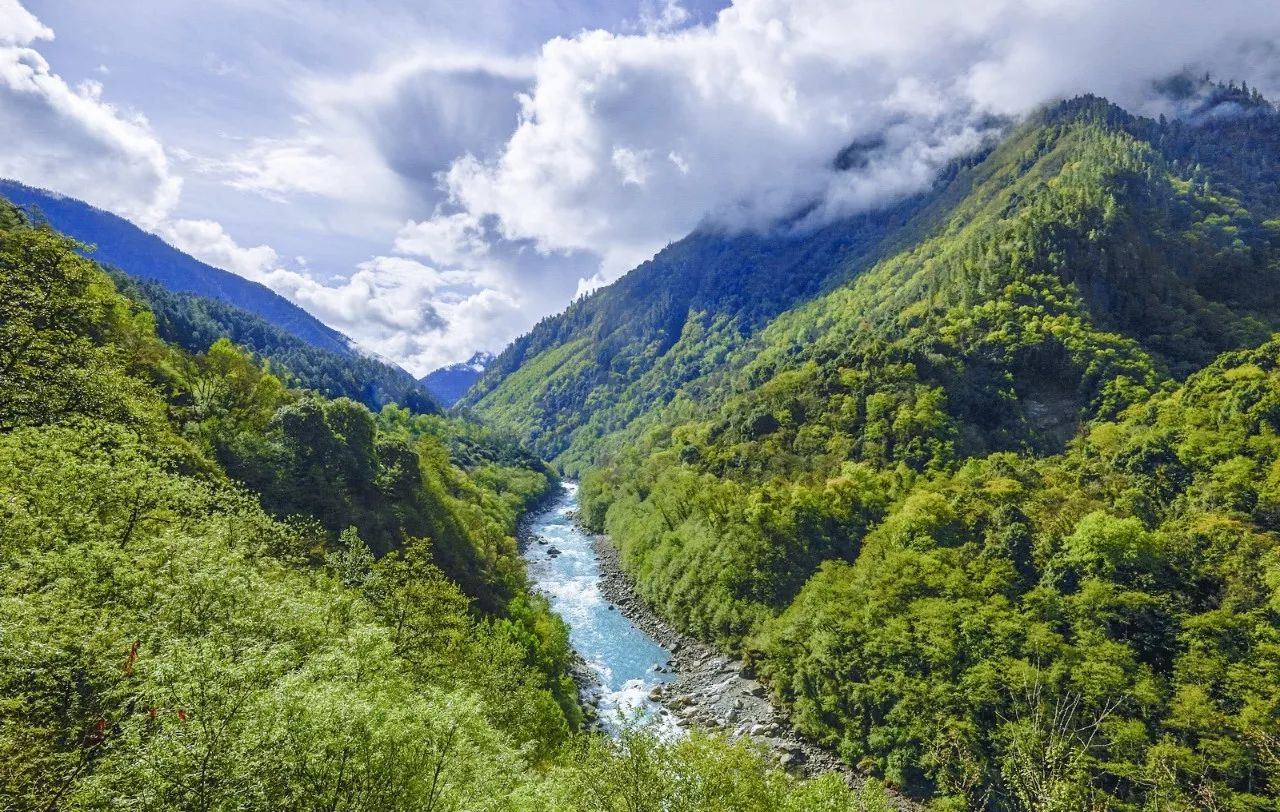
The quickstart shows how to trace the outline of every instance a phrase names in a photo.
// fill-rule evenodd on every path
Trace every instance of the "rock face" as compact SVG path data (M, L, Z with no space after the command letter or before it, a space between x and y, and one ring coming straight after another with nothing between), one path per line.
M649 697L660 702L685 725L722 730L734 738L749 737L769 747L781 768L808 776L831 772L838 773L853 786L865 778L831 752L804 738L792 729L785 715L770 701L768 688L755 679L753 669L741 662L731 659L705 643L675 631L644 604L622 570L617 549L606 537L595 537L594 546L601 568L601 594L673 655L666 667L677 676L674 681L653 691ZM895 797L895 804L902 809L917 809L908 800Z

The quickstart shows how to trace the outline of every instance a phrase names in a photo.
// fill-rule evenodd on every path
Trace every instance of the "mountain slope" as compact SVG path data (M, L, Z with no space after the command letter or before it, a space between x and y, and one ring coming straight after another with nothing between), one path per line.
M478 352L466 361L450 365L437 369L420 379L420 383L444 406L448 408L461 399L482 375L495 358L488 352Z
M195 294L225 302L260 316L276 327L318 348L344 355L354 355L350 340L265 286L202 262L174 248L155 235L147 233L122 218L91 206L84 202L8 180L0 180L0 195L23 207L36 207L52 226L75 239L96 246L93 257L103 264L117 267L138 278L158 282L170 291Z
M469 421L390 408L376 416L349 399L327 400L291 389L226 339L193 354L159 340L148 308L121 295L103 269L77 252L77 245L0 200L0 808L17 812L129 808L155 810L601 810L619 808L754 812L894 808L878 784L854 792L838 780L796 781L744 743L700 734L675 740L637 731L619 740L581 733L567 627L528 586L514 536L518 519L554 484L548 469L511 442Z
M1275 180L1280 174L1278 116L1220 122L1210 131L1137 120L1098 99L1083 99L1057 107L1022 128L971 171L970 193L952 209L943 229L843 287L779 316L763 329L712 386L682 392L664 411L647 414L625 433L629 441L595 449L621 448L617 494L585 488L587 514L601 519L611 500L631 491L644 495L637 515L660 511L665 485L682 490L670 467L764 494L790 483L816 489L854 464L875 475L878 505L915 481L950 470L965 459L1004 450L1038 454L1059 451L1084 420L1115 415L1225 350L1259 343L1279 326L1280 222ZM880 508L852 520L832 504L805 518L811 528L722 525L709 534L695 510L681 508L683 532L667 533L657 545L642 524L618 534L638 542L631 559L650 597L698 632L728 642L740 639L787 602L823 559L856 557L860 534L883 515ZM714 582L689 578L712 547L722 569ZM1195 152L1195 165L1177 156ZM1234 180L1249 177L1247 192Z
M609 346L612 335L647 335L627 325L622 282L599 295L623 322L606 330L571 311L534 331L555 339L516 368L486 378L474 391L476 409L500 423L541 432L543 447L583 477L583 519L612 537L643 598L677 625L747 656L804 729L900 787L951 808L1060 808L1271 808L1280 792L1280 592L1280 537L1273 513L1277 342L1264 343L1280 326L1280 117L1273 106L1241 88L1203 86L1200 114L1174 122L1137 118L1099 98L1085 97L1048 108L1013 130L996 148L942 181L856 275L832 266L804 269L807 278L835 280L726 344L690 342L687 358L668 346ZM648 401L605 364L649 350L655 359L635 380L667 394ZM796 256L819 234L790 239ZM571 419L556 423L555 397Z
M377 412L391 402L423 414L439 412L439 406L409 373L398 367L362 354L341 354L316 347L278 328L259 316L221 301L193 294L172 292L155 282L134 279L122 272L111 272L122 293L143 304L155 315L157 333L163 339L194 353L205 351L222 337L271 362L274 372L293 386L314 390L329 398L348 397Z
M375 410L393 401L422 414L437 411L438 406L412 376L403 369L359 352L350 340L264 286L201 263L120 218L78 201L8 181L0 181L0 196L43 216L51 224L77 239L96 246L92 256L100 262L117 267L116 286L155 313L160 336L192 352L203 352L216 340L224 337L275 363L281 372L288 371L292 384L315 390L329 397L350 397Z
M953 194L960 163L930 193L914 197L892 208L841 221L814 232L791 235L696 233L674 244L615 283L573 303L564 313L545 319L501 353L461 403L527 438L534 449L550 457L560 455L578 465L590 462L593 442L623 427L646 410L666 404L681 387L719 371L728 356L775 315L854 276L932 226L937 208Z
M1095 310L1101 327L1116 327L1147 342L1170 372L1182 375L1220 350L1261 339L1275 302L1267 286L1257 286L1258 247L1267 245L1267 210L1248 210L1275 190L1274 159L1266 153L1273 125L1255 115L1211 118L1203 127L1140 121L1100 102L1086 100L1048 112L1016 133L996 153L942 176L931 192L883 212L832 225L812 234L780 236L694 234L621 279L542 323L503 352L463 403L532 439L536 448L576 469L590 464L599 448L598 441L674 398L683 386L699 400L729 387L704 382L748 360L756 350L742 348L771 318L837 286L891 256L909 262L913 248L929 237L951 240L965 222L978 220L966 238L970 257L957 257L948 270L965 296L986 295L993 280L972 279L956 268L988 251L1006 251L978 232L1025 208L1025 196L1067 167L1085 134L1058 132L1065 123L1123 135L1152 154L1114 158L1132 162L1094 180L1088 210L1098 223L1057 224L1020 251L1045 251L1058 266L1067 261L1061 249L1080 250L1069 261L1098 267L1111 277L1052 269L1065 285L1082 284L1086 306ZM1196 229L1163 246L1147 239L1134 246L1120 229L1103 233L1118 247L1113 253L1084 251L1096 225L1133 210L1136 231L1150 227L1157 243L1162 229ZM878 317L942 292L948 281L933 268L891 296L887 279ZM1126 172L1146 173L1149 156L1168 163L1174 179L1149 190ZM1149 280L1122 278L1158 266L1164 269L1148 295L1109 300ZM1243 99L1219 98L1218 104L1248 104L1256 112L1263 103L1245 94ZM1133 195L1122 201L1101 185L1113 182ZM1166 211L1139 210L1146 194L1151 205L1177 207ZM1189 187L1207 183L1212 191L1197 197ZM1146 258L1132 253L1149 249L1165 255ZM1062 247L1047 244L1059 239L1076 241ZM1242 254L1232 259L1232 247L1239 240ZM1131 148L1119 142L1097 150ZM1220 142L1222 132L1238 134ZM1248 221L1232 220L1241 211Z

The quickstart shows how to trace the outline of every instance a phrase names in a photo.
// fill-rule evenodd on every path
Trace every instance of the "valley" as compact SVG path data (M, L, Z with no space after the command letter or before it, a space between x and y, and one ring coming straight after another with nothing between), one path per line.
M961 812L1273 810L1280 790L1280 110L1255 89L1204 77L1164 86L1179 115L1144 117L1093 94L1058 100L996 127L923 186L869 210L738 230L705 223L614 282L581 293L493 357L483 352L420 378L375 358L277 294L199 262L111 214L18 184L0 186L30 206L0 200L0 808L19 810L425 809L452 812ZM472 277L399 257L385 264L429 294ZM406 302L376 317L404 352L445 357L395 332L425 318ZM847 147L824 172L856 178L870 143ZM450 227L483 254L482 225L462 217ZM615 153L640 186L636 154Z
M855 782L859 778L834 756L797 736L769 699L766 690L745 665L674 629L644 605L618 562L616 547L606 538L590 534L577 526L577 483L566 483L553 504L529 519L524 528L524 553L534 588L549 597L552 609L568 623L571 644L582 660L578 675L582 695L604 730L615 733L626 724L652 725L663 736L678 735L687 728L722 731L736 738L750 738L772 751L780 766L804 774L838 773Z

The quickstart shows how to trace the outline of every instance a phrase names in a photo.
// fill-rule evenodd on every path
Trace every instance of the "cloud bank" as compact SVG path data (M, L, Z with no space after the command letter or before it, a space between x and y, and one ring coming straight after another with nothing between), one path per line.
M202 259L266 283L370 348L420 374L483 349L495 350L578 293L611 280L694 228L765 229L803 210L809 223L849 215L924 188L946 162L977 147L994 125L1058 97L1093 91L1137 110L1162 111L1150 96L1151 82L1186 69L1243 80L1275 97L1280 81L1275 49L1280 23L1274 0L969 0L738 0L723 8L723 0L485 0L451 17L449 2L380 0L354 11L341 2L214 5L183 14L153 0L126 0L148 27L146 41L120 43L105 65L87 41L76 45L93 56L78 84L61 79L40 53L53 43L51 28L13 0L0 0L0 119L10 143L0 154L0 174L77 196L130 217ZM163 93L166 140L137 112L107 101L112 87L138 73L121 52L142 53L180 43ZM114 15L87 1L76 15L109 27ZM192 125L172 103L194 89ZM860 144L858 160L838 164L836 157L849 144ZM246 98L261 107L252 118L235 118ZM232 131L209 136L210 120L232 122ZM180 172L202 204L191 209ZM274 236L255 224L263 216L278 230Z
M602 258L604 278L611 279L702 222L730 228L762 228L806 205L819 204L818 216L832 219L927 186L943 163L976 147L993 116L1015 116L1056 97L1092 91L1132 107L1142 106L1152 81L1191 66L1274 86L1268 67L1245 59L1246 45L1280 35L1280 14L1271 0L1235 0L1211 5L1195 0L985 0L957 3L946 0L738 0L710 25L625 35L596 31L547 43L537 59L535 88L521 99L521 122L496 159L462 158L449 169L445 183L455 205L472 216L495 217L503 237L533 240L542 250L587 250ZM836 172L832 160L842 147L857 140L877 143L864 167Z

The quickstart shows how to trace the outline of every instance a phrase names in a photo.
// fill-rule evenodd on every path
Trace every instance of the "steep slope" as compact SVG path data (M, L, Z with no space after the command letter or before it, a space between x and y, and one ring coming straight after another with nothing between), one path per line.
M587 467L609 443L598 442L672 400L681 388L699 403L740 385L718 381L760 351L777 360L782 352L800 354L810 337L826 335L825 352L849 337L848 331L813 330L787 348L745 345L771 319L827 291L859 302L829 301L829 314L864 309L885 331L892 316L953 295L962 306L992 294L997 275L975 275L966 268L1016 260L1020 279L1045 271L1080 290L1088 317L1101 328L1141 339L1164 372L1182 375L1223 349L1262 339L1273 320L1276 298L1258 280L1265 269L1275 177L1274 120L1265 101L1222 87L1207 108L1242 107L1243 114L1206 116L1198 126L1137 120L1099 100L1083 100L1048 111L1017 130L997 151L947 172L931 192L884 212L793 236L694 234L618 281L541 324L506 350L462 403L534 440L535 448L576 470ZM1080 199L1051 203L1073 221L1050 222L1027 205L1051 184L1072 184ZM1047 420L1065 421L1058 435L1071 433L1063 399L1047 390L1035 403ZM878 264L875 290L839 285ZM822 317L818 312L795 312L791 324ZM974 402L974 414L985 414L990 404Z
M112 271L112 276L121 292L145 305L155 316L157 333L163 339L194 353L204 352L220 338L225 338L270 362L274 372L293 386L314 390L329 398L348 397L376 412L392 402L418 413L439 412L439 405L410 374L399 367L359 353L338 353L316 347L277 327L255 314L218 300L189 293L176 293L155 282L134 279L123 272Z
M376 416L352 401L294 391L225 339L195 355L158 340L150 311L118 293L107 274L49 228L31 228L17 210L0 200L0 808L17 812L129 808L153 810L521 810L683 809L692 812L763 812L893 808L878 784L853 792L838 780L796 781L743 743L697 735L672 742L637 730L618 740L572 733L581 719L571 678L567 628L527 586L513 536L518 518L552 483L546 467L508 441L473 423L391 407Z
M942 808L1271 808L1280 790L1280 690L1274 658L1280 630L1275 574L1280 548L1272 513L1276 343L1241 355L1280 328L1280 114L1253 93L1222 86L1201 88L1203 108L1185 120L1152 122L1088 96L1045 109L932 193L863 273L780 312L659 401L618 403L566 389L566 410L581 426L548 424L544 411L566 358L591 359L604 342L589 329L524 362L535 375L495 377L476 406L498 421L562 434L560 462L583 471L584 520L613 538L643 597L676 624L748 656L807 730L910 792L936 797ZM547 335L574 321L568 314L540 328Z
M114 274L118 287L156 313L161 337L193 352L205 351L216 339L224 337L277 364L281 372L287 371L293 383L331 397L348 396L375 410L392 401L423 413L437 411L437 405L412 376L403 369L359 352L347 338L265 287L197 261L120 218L78 201L8 181L0 181L0 200L9 199L81 241L96 245L93 258L120 269Z
M937 475L972 457L1003 450L1043 454L1061 449L1083 420L1112 416L1227 349L1261 343L1280 323L1276 279L1280 269L1280 198L1275 185L1280 166L1280 121L1274 113L1215 123L1211 130L1137 120L1098 99L1083 99L1057 107L1024 127L974 169L972 189L939 233L876 266L853 283L784 314L765 327L715 389L683 392L664 412L648 415L615 460L617 487L586 488L587 515L600 521L609 502L635 492L643 496L614 523L650 596L700 633L733 642L786 604L822 560L855 557L864 528L882 517L883 504L919 478ZM685 491L684 474L798 504L808 492L815 504L773 526L740 512L710 531L701 512L687 505L661 521L681 531L659 532L638 518L662 515L665 490ZM876 496L865 509L831 503L823 494L828 478L853 476L874 480ZM715 579L703 583L692 575L709 566L704 555L717 560ZM1195 153L1195 164L1176 156Z
M95 246L94 258L103 264L119 268L140 279L156 281L170 291L194 294L224 302L258 315L276 327L318 348L344 355L352 355L354 351L348 338L265 286L196 260L122 218L74 199L7 180L0 180L0 195L20 206L37 208L53 227L77 240Z
M486 352L478 352L465 362L453 364L437 369L420 379L421 384L446 408L450 407L463 397L494 361L494 356Z
M524 436L541 453L580 465L590 460L594 441L620 429L648 410L666 404L681 387L720 371L728 357L773 316L852 277L933 227L937 212L956 191L953 187L963 165L957 164L930 193L911 198L894 207L838 222L812 233L740 234L701 231L668 247L617 282L573 303L564 313L544 320L501 353L460 404Z

